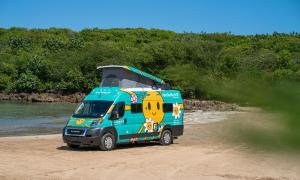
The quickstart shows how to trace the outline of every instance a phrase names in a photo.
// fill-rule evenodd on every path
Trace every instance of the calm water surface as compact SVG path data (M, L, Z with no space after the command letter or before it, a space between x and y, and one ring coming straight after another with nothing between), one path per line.
M27 135L48 134L57 133L61 133L63 127L74 110L78 104L51 103L38 103L18 102L0 101L0 136L8 136Z

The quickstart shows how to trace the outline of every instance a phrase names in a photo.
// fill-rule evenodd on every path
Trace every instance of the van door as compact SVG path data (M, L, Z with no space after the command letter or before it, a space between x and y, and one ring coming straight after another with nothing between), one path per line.
M143 113L142 104L140 103L133 103L132 105L131 103L131 108L129 121L132 131L132 137L131 135L133 141L136 141L140 134L145 132L143 131L142 131L144 126L145 120Z
M129 133L130 135L131 130L129 125L127 125L127 120L125 116L125 102L121 101L123 102L120 102L116 103L111 113L110 119L112 122L112 126L116 128L118 134L117 141L117 142L122 141L124 142L129 141L129 137L127 138L126 138Z

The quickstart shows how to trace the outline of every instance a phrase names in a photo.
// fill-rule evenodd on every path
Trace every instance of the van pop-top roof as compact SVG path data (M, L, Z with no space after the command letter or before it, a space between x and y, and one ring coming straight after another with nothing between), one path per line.
M114 65L110 65L106 66L101 66L97 67L98 70L102 70L102 79L101 86L104 87L111 87L130 88L143 88L162 89L166 89L166 83L161 79L142 71L130 66Z

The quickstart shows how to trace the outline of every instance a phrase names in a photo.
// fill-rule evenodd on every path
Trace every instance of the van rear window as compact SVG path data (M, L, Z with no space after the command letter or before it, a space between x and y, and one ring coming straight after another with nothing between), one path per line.
M164 103L163 106L163 112L166 112L164 113L169 112L173 112L173 104L171 103Z
M134 103L136 104L131 104L131 112L134 113L142 113L142 104L140 103Z

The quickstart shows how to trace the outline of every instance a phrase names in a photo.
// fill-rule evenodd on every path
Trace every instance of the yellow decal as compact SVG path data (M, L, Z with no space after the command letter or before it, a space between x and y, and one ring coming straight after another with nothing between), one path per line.
M131 110L131 106L129 105L125 105L125 110Z
M137 103L138 99L137 95L132 91L130 91L125 89L121 89L121 91L125 92L131 95L131 99L130 97L131 103Z
M180 108L180 109L184 109L184 105L183 104L179 104Z
M132 95L132 94L136 94L132 91L130 91L122 88L121 91L128 93Z
M82 124L85 120L86 119L79 119L77 120L76 121L77 126L78 125Z
M111 113L111 112L113 109L115 105L113 103L108 110L107 113Z
M139 135L142 131L144 126L141 126L138 132Z
M131 69L127 66L123 67L131 71Z

